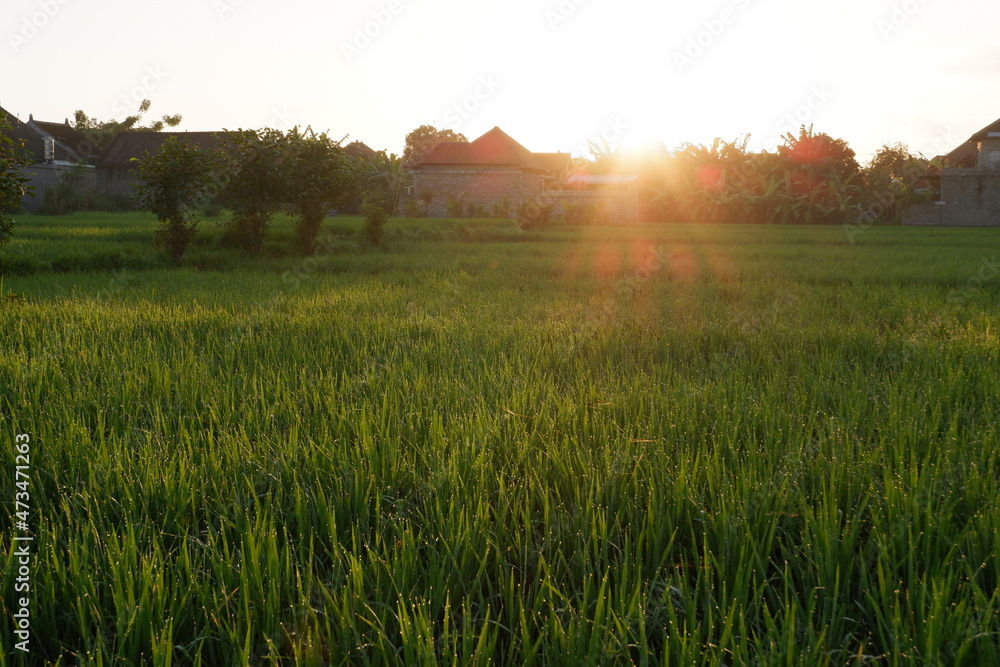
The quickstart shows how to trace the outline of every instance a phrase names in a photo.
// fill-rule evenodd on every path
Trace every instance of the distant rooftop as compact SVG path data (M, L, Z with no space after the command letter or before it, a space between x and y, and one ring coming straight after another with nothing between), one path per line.
M571 156L566 153L533 153L517 142L498 127L494 128L472 142L446 142L438 145L422 158L408 165L412 170L428 166L449 165L481 165L514 166L531 171L546 172L564 171L568 168Z
M221 146L226 136L231 133L225 131L211 132L164 132L142 131L128 131L122 132L115 136L101 158L99 164L103 166L128 165L133 158L140 158L146 153L154 154L169 138L174 137L183 142L191 144L205 150L214 150Z

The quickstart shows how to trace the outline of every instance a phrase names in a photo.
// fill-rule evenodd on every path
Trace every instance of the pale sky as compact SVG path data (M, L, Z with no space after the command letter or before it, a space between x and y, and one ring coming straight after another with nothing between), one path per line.
M614 145L638 145L658 138L671 149L684 142L709 143L717 136L730 140L750 132L752 149L776 145L782 132L804 123L848 141L863 162L884 142L903 142L929 157L951 150L1000 115L1000 4L995 0L719 0L704 2L633 0L363 0L354 2L301 0L1 0L0 19L0 105L24 119L63 120L79 108L100 119L122 119L146 97L154 102L149 116L181 113L183 131L306 125L398 154L408 132L423 123L455 129L472 139L498 125L531 150L584 153L588 142L604 135Z

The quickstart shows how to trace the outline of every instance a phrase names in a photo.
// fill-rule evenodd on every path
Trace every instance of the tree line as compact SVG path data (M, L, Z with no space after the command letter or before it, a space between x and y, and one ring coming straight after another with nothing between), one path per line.
M860 165L847 142L803 125L796 134L787 133L777 151L748 152L748 136L736 141L715 140L711 146L686 144L671 152L661 146L638 155L625 155L608 150L606 146L592 146L593 159L583 163L580 168L597 173L630 173L639 175L640 201L647 219L693 222L768 224L844 224L866 220L898 223L905 208L934 196L922 181L931 162L913 153L903 144L883 145L866 165Z
M379 151L363 158L350 156L340 141L323 134L271 129L227 131L221 149L205 150L170 137L155 154L138 159L137 170L142 182L134 203L157 216L161 224L155 239L177 263L196 234L196 218L206 205L231 211L223 240L253 255L259 254L274 214L285 211L294 217L298 248L303 255L313 255L327 210L342 207L364 213L370 224L365 233L377 243L386 216L400 209L400 194L411 180L404 166L446 141L468 141L463 135L425 125L408 134L403 156ZM734 141L716 140L711 146L686 144L670 152L663 146L637 154L627 154L592 143L590 159L574 159L571 169L576 172L637 174L643 218L662 221L769 224L840 224L863 221L898 222L904 209L933 195L920 182L930 163L901 144L883 146L866 166L861 166L846 141L803 127L796 134L788 133L776 151L748 152L748 137ZM12 217L26 191L25 159L7 133L8 125L0 118L0 244L12 237ZM77 124L106 139L112 131L134 131L149 105L145 100L138 114L121 123L99 123L78 111ZM148 130L175 126L181 116L167 116ZM415 216L419 207L413 200L407 210ZM587 218L566 214L566 220Z

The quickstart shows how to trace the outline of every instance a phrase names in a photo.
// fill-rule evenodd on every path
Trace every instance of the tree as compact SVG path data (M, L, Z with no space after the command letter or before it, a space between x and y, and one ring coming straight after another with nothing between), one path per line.
M228 224L227 239L241 246L249 255L258 255L262 249L264 236L274 214L286 200L286 189L283 172L288 151L286 137L280 130L266 128L254 131L240 131L229 134L224 151L229 179L221 197L222 202L233 210L233 216Z
M388 154L384 151L380 151L373 156L365 160L365 198L368 203L377 204L391 214L396 211L401 189L409 184L410 175L405 169L405 160L395 154Z
M282 177L285 192L282 198L290 211L298 217L296 228L299 246L302 253L310 257L315 253L317 239L327 209L344 201L357 191L358 179L354 160L343 151L339 142L332 141L326 134L305 136L296 128L286 135L283 142L284 151Z
M439 144L447 142L469 142L466 137L449 129L439 130L429 125L422 125L411 132L406 136L404 152L402 157L403 163L408 163L422 157Z
M157 233L156 242L165 247L174 264L179 264L187 247L195 235L197 223L192 217L192 213L213 182L213 174L218 164L218 156L215 152L203 150L170 136L153 156L147 153L139 160L138 172L143 182L138 187L137 200L141 208L156 215L162 226Z
M11 240L14 221L12 216L21 206L23 196L30 191L30 186L26 186L28 179L21 170L28 162L22 149L22 142L16 141L9 136L11 127L4 116L0 114L0 246Z
M122 121L111 120L101 121L93 117L89 117L82 109L74 112L74 127L84 134L91 146L91 154L103 152L118 133L135 130L162 131L167 127L177 127L182 121L181 114L171 115L164 115L160 120L154 121L146 125L141 124L142 117L148 112L151 105L150 100L143 100L136 114L128 116Z
M893 145L885 144L879 149L866 166L863 172L862 206L871 217L893 222L898 221L906 209L914 204L929 200L932 196L929 190L916 188L918 181L926 173L930 162L921 156L913 154L906 145L898 143Z
M859 176L861 169L856 159L856 154L844 139L836 139L825 133L814 133L813 127L801 126L798 136L789 133L784 136L785 145L778 148L778 153L803 167L818 172L828 173L832 170L837 172L842 179Z
M381 246L384 238L384 226L387 219L387 213L380 205L365 202L362 206L362 212L365 217L365 221L362 230L363 235L370 244L374 246Z

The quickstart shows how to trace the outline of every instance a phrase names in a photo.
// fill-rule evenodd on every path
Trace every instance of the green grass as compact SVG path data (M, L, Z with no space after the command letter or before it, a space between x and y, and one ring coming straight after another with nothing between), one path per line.
M1000 665L1000 449L1000 276L972 283L996 248L996 230L873 228L852 244L840 228L663 225L614 228L558 228L525 235L507 222L392 221L387 248L373 251L357 240L358 219L338 219L328 252L310 262L293 257L290 223L278 220L267 257L248 261L214 245L211 223L188 268L169 271L146 246L155 223L126 215L19 220L17 245L0 253L38 262L32 275L7 274L0 291L0 419L3 508L13 513L14 433L32 435L32 521L38 536L32 583L32 664L159 665L353 664ZM72 248L146 258L143 264L113 272L59 270L51 261ZM0 664L20 664L13 647L13 548L5 537ZM202 251L223 270L196 266Z

